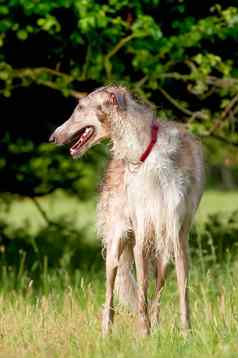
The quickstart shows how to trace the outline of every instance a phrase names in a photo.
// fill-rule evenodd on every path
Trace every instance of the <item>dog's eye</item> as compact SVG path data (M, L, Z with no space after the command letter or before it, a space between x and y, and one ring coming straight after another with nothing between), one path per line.
M78 112L79 111L83 109L82 105L79 104L77 108Z
M97 109L98 111L102 111L102 106L101 105L97 105Z

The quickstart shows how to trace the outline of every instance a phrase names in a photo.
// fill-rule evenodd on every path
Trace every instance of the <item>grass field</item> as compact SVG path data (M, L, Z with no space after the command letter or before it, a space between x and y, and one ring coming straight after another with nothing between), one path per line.
M192 262L190 280L192 323L192 331L188 337L184 338L180 335L179 324L178 297L176 287L175 272L171 270L163 294L161 306L161 321L160 328L147 338L138 337L134 318L122 308L118 308L120 314L116 314L112 335L104 340L101 336L100 331L101 306L104 298L104 272L86 272L77 270L71 274L62 268L54 271L42 270L42 283L35 288L35 283L24 269L19 269L18 273L3 270L0 295L1 312L0 317L0 357L136 357L218 357L238 357L238 286L237 282L238 262L226 260L222 265L215 262L208 266L202 256L196 262ZM94 236L94 203L89 203L85 206L72 199L58 197L40 202L52 219L72 212L79 228L86 223L89 229L88 238L92 240ZM238 208L238 193L207 192L203 200L198 216L198 221L203 222L208 214L223 211L227 213ZM36 231L44 222L30 201L14 202L8 218L9 223L20 228L23 222L27 220L30 231ZM17 279L18 283L17 287L11 283Z

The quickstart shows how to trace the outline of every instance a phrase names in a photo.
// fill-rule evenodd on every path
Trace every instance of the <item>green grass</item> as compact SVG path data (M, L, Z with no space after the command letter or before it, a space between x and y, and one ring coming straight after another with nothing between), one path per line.
M76 197L68 196L60 191L50 196L37 199L39 203L47 214L50 220L54 221L55 220L69 215L71 220L75 223L76 228L80 229L86 225L88 226L89 230L95 225L95 199L87 202L81 202ZM14 227L21 227L27 222L28 229L31 233L35 233L39 228L45 226L46 222L31 199L27 198L21 198L12 202L10 208L9 212L0 214L0 218L3 217L10 225L14 225Z
M24 271L24 265L17 270L3 267L1 272L0 295L0 357L111 357L133 357L137 358L152 357L195 357L238 357L238 287L237 283L238 261L229 261L229 257L221 265L215 261L208 265L205 257L201 256L191 265L190 284L192 327L191 334L185 339L179 332L179 310L175 274L173 268L170 273L164 290L161 305L161 325L150 337L142 338L137 335L136 319L122 308L117 309L112 335L103 340L100 331L101 308L104 298L104 272L74 270L71 274L63 267L54 270L42 269L40 283L33 281L30 272ZM52 220L71 213L75 216L76 225L79 229L86 224L89 230L88 237L91 241L95 237L94 224L94 201L84 205L74 199L59 195L40 202ZM238 192L224 193L215 192L206 192L200 208L197 220L202 223L207 215L221 211L228 213L237 208L238 200ZM20 228L23 222L27 220L30 232L36 231L46 224L30 200L15 201L7 218L9 224Z
M9 291L9 287L5 290L3 285L0 297L1 308L0 323L0 337L1 351L0 356L7 357L128 357L229 357L237 357L238 352L237 335L238 290L237 283L237 263L230 267L227 263L222 269L217 267L204 272L198 264L192 269L190 287L192 320L193 328L189 337L184 338L180 335L179 322L178 301L174 273L171 274L165 288L161 306L161 325L149 338L142 338L137 335L136 319L121 309L116 314L112 335L104 339L101 336L100 327L101 305L103 301L103 290L102 277L98 274L88 279L88 283L78 277L77 284L69 284L67 274L60 277L56 274L46 275L44 291L34 291L34 287L21 277L22 285L17 291Z
M236 210L238 210L238 192L236 191L221 191L212 190L205 192L200 204L197 215L197 222L206 220L207 216L212 214L219 213L228 214Z

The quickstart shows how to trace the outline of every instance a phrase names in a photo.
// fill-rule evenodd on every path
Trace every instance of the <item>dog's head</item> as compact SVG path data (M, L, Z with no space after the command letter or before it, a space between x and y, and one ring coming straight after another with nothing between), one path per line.
M100 88L79 100L79 102L70 118L63 124L54 131L50 138L50 141L59 144L67 144L70 148L70 153L72 157L78 157L85 153L89 148L103 139L111 137L111 119L115 112L126 111L126 96L127 92L123 87L109 86Z

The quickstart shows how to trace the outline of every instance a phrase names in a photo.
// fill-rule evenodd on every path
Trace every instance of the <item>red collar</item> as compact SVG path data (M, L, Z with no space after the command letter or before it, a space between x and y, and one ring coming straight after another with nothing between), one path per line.
M157 140L159 128L159 123L154 121L152 122L151 131L151 138L150 142L145 150L141 156L140 159L141 162L144 162L147 158L151 152Z

